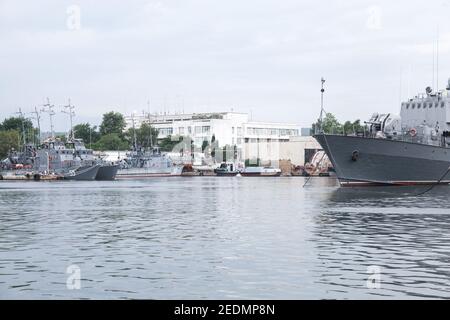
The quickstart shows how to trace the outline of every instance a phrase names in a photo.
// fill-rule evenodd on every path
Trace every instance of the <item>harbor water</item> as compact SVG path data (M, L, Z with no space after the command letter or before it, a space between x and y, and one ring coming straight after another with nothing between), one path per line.
M0 299L142 298L158 299L311 299L450 298L450 186L437 186L423 196L415 197L427 187L339 188L333 178L314 178L303 188L305 179L301 177L261 178L232 177L171 177L132 181L82 182L73 181L35 182L0 182ZM68 280L74 268L79 271L79 287L71 287Z

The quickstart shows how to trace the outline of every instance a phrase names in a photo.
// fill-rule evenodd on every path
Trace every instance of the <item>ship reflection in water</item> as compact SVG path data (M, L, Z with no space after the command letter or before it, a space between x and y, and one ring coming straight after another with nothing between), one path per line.
M413 197L427 187L338 188L335 180L328 178L312 178L304 189L304 177L250 179L235 177L189 179L173 177L136 181L114 181L39 183L7 182L0 184L0 298L216 298L337 299L348 298L450 298L450 211L449 186L438 186L421 197ZM67 267L74 264L81 269L81 286L79 290L67 290ZM380 288L367 288L367 280L374 265L380 272Z

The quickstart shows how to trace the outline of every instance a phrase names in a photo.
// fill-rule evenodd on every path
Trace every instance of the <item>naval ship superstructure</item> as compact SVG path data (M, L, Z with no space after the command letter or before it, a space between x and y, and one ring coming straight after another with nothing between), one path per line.
M426 92L418 95L402 103L399 116L391 114L381 114L375 113L367 123L369 131L345 135L331 134L319 132L314 135L326 153L332 163L341 186L364 185L408 185L431 184L450 184L450 79L446 90L434 91L428 86Z
M181 176L183 166L179 164L174 163L170 157L160 151L159 147L154 147L150 150L146 150L142 148L137 148L127 154L127 158L120 163L120 168L117 173L116 179L138 179L156 177L160 177Z
M114 180L118 169L118 164L107 163L94 156L93 150L87 149L81 139L72 139L67 142L64 142L57 138L50 138L44 142L36 151L34 163L34 168L36 172L42 172L46 174L51 172L60 175L65 179L72 180Z

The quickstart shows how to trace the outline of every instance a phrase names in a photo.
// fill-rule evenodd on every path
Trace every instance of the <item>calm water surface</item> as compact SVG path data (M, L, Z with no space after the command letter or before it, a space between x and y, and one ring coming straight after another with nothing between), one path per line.
M421 197L413 196L425 188L381 188L339 189L333 179L315 178L303 189L304 178L276 178L197 177L193 178L159 178L137 181L90 182L0 182L0 299L27 298L49 299L84 298L149 298L272 299L419 298L450 298L450 186L442 186ZM81 290L67 290L67 267L74 264L81 268ZM367 288L368 269L371 265L381 269L380 289Z

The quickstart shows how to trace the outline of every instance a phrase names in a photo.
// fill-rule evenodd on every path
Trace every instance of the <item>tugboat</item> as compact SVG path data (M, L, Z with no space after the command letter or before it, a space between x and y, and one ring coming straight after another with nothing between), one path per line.
M314 136L321 145L332 163L341 186L368 185L397 185L446 184L450 183L450 83L450 79L446 90L434 91L428 86L424 93L416 96L401 104L400 116L375 113L367 123L369 131L350 135L327 134L323 132L317 132ZM322 98L324 91L322 78Z
M235 170L234 169L234 164L232 163L227 163L223 162L225 163L221 163L219 167L214 170L217 176L236 176L239 172Z

